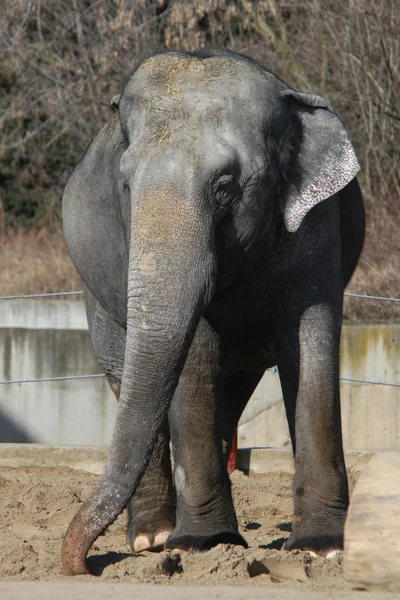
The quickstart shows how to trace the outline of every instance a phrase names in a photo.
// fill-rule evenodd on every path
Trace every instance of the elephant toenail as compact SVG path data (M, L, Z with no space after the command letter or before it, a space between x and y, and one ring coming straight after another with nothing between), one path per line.
M133 548L130 546L131 551L135 553L150 549L151 546L150 541L148 537L144 535L139 535L141 536L137 536L134 542Z

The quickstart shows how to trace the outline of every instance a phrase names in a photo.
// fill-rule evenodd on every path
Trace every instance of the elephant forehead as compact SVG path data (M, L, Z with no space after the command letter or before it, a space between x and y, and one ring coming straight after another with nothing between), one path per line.
M238 101L248 99L249 88L253 87L263 79L253 65L230 57L213 57L206 60L187 56L166 54L153 57L145 61L138 69L128 85L129 92L153 110L162 110L175 114L181 118L184 110L201 115L206 111L215 111L226 105L227 98Z
M161 148L169 144L188 147L196 147L201 139L208 137L207 132L216 130L223 121L223 116L227 112L222 98L217 96L212 97L201 94L187 92L175 95L175 98L168 100L161 95L154 95L146 102L142 103L141 134L149 145L149 149Z
M208 131L216 131L227 120L233 122L238 114L242 114L250 110L248 101L249 93L257 88L261 75L254 77L254 67L230 57L218 57L201 60L195 57L168 54L150 58L141 65L129 83L127 93L135 99L135 105L141 109L141 130L154 151L155 147L163 147L168 143L192 145ZM233 82L241 82L233 88Z

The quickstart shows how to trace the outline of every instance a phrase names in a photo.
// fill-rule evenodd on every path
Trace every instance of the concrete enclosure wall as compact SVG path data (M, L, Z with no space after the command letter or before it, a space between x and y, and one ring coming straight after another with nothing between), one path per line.
M112 434L117 403L104 378L82 380L0 385L0 442L30 442L52 444L108 445ZM90 345L83 302L79 300L17 300L2 302L0 317L0 380L8 380L93 374L102 372ZM400 388L353 383L342 381L341 386L344 444L347 449L400 449ZM398 352L400 337L400 324L388 325L352 325L344 327L341 354L341 374L343 378L367 379L400 383ZM290 444L278 374L268 371L258 386L242 417L239 429L239 447L269 446L274 447L286 447Z
M18 300L2 302L0 316L0 380L30 379L76 375L98 374L102 372L93 351L88 333L83 300ZM0 442L30 442L52 444L108 444L112 434L117 403L104 377L95 379L0 385Z
M386 324L384 325L345 325L343 329L341 348L341 405L344 447L349 450L400 449L400 387L349 382L344 379L356 379L395 383L400 383L400 324ZM289 446L290 442L278 374L267 372L254 393L251 401L243 412L239 434L239 446L244 447L264 446L279 447Z

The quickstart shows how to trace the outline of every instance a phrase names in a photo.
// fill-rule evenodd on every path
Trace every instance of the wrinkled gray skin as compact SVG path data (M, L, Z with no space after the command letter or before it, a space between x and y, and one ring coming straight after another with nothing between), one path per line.
M293 91L265 69L244 57L226 52L203 51L195 54L168 53L149 58L133 74L120 97L112 100L118 111L99 133L68 181L63 200L63 223L70 254L83 280L91 338L95 351L120 402L109 457L97 487L75 516L65 537L62 554L64 571L73 574L87 572L85 557L92 543L129 502L128 543L133 550L163 546L175 548L208 548L220 542L246 544L239 534L225 463L242 410L267 367L278 364L295 459L293 527L285 548L309 548L323 553L342 546L348 493L342 446L339 392L339 352L343 291L357 263L364 237L363 203L355 176L359 168L353 149L341 122L323 98ZM171 436L176 481L172 484L169 450Z

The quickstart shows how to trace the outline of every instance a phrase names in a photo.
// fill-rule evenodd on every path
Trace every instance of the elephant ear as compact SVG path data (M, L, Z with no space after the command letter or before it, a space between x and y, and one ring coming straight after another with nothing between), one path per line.
M305 216L314 206L338 192L352 180L360 169L356 155L344 126L326 100L320 96L300 93L290 89L279 91L284 100L289 103L290 123L281 142L280 151L280 169L283 176L283 187L280 200L285 224L288 232L296 232Z

